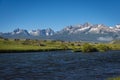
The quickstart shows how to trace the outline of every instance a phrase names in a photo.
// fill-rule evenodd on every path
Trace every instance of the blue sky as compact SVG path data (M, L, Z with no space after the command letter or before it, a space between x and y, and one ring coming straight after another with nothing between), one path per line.
M89 22L93 24L104 24L108 26L113 26L117 24L120 24L120 4L119 6L120 0L0 0L0 32L8 32L12 31L17 28L25 29L29 30L51 28L55 30L56 31L61 29L65 27L66 26L71 25L82 24L86 22Z

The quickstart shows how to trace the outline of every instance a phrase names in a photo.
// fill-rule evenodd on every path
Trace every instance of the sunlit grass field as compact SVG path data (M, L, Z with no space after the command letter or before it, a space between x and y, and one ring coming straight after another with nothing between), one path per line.
M33 51L45 51L60 50L73 50L75 52L81 52L79 51L87 52L83 50L86 50L89 52L93 51L93 53L95 49L99 50L100 51L107 51L105 50L106 46L110 48L110 50L120 50L120 44L106 43L87 43L87 44L84 42L67 42L63 41L47 40L37 40L23 39L19 40L21 39L10 39L4 40L6 39L0 39L0 52L23 52L30 51L28 52ZM89 49L90 49L92 50L87 50Z
M16 40L16 41L12 39L8 40L0 39L0 52L10 52L14 51L12 52L17 51L44 51L55 50L59 50L70 49L66 46L68 45L66 42L66 44L60 41L56 41L46 40L48 41L44 40Z

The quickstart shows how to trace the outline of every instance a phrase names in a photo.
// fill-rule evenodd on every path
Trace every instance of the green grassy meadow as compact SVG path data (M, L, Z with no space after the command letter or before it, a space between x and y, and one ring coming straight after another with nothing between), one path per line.
M102 52L109 50L120 50L120 44L112 43L93 43L77 42L67 42L63 41L47 40L36 40L24 39L26 40L22 39L21 40L17 39L10 39L4 40L6 39L0 39L0 52L27 52L42 51L47 51L62 50L72 50L74 52L89 52L102 51L100 52L104 51Z
M23 52L26 51L24 52L29 51L46 51L55 50L59 50L70 49L66 46L68 46L67 42L65 45L63 42L59 41L55 41L47 40L48 41L44 40L16 40L16 41L12 39L8 40L0 39L0 52L21 52L19 51Z

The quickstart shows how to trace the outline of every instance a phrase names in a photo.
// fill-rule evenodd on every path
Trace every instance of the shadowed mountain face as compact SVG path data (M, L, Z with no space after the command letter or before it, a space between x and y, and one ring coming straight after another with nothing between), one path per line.
M106 26L102 24L95 24L95 25L88 23L84 23L86 24L81 25L83 24L72 26L68 26L61 30L57 32L55 32L51 29L50 28L46 29L44 29L40 30L40 29L29 31L21 29L16 29L12 32L6 33L0 33L0 36L8 38L23 38L38 39L49 39L58 40L73 41L82 41L80 40L87 41L97 41L95 42L104 41L102 42L110 41L114 39L120 39L120 25L115 25L117 26L113 27Z

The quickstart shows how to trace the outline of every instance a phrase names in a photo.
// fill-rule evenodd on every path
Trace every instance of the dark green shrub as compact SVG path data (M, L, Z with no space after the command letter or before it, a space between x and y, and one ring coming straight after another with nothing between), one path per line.
M45 44L39 43L39 46L47 46Z
M97 47L98 51L103 52L110 50L110 48L106 45L102 44L98 44Z
M68 46L64 44L61 44L60 47L65 50L69 49L68 48Z
M74 43L71 43L71 46L74 46Z
M29 45L31 43L29 41L25 41L21 44L25 45Z
M87 43L86 43L82 45L81 50L83 52L96 52L97 50L94 46Z

